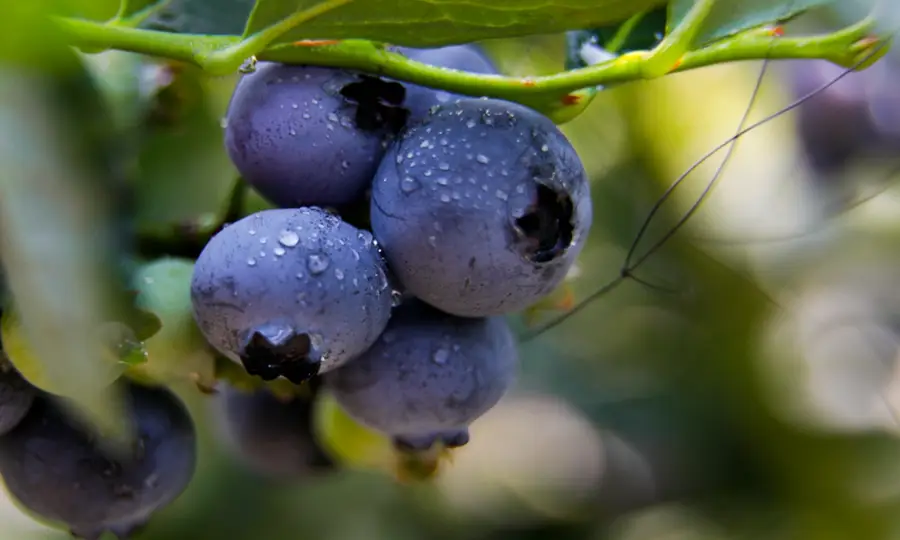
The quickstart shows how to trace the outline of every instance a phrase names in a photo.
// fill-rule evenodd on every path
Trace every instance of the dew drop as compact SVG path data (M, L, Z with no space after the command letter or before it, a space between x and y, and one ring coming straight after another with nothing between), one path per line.
M223 129L227 129L228 125L228 121L227 117L223 117L220 121L220 127Z
M541 146L541 151L544 152L548 152L549 150L549 146L545 144Z
M470 119L466 123L466 127L472 129L470 128L474 128L476 126L476 122L475 121Z
M448 185L449 181L447 177L440 177L436 180L437 184L445 186Z
M490 161L488 157L482 154L477 154L475 158L477 162L482 164L486 164Z
M305 275L301 272L299 273L297 273L296 276L297 279L304 279L305 277Z
M300 239L298 234L296 232L288 230L284 230L279 233L278 242L282 245L286 247L293 247L298 244Z
M402 299L403 295L400 291L396 290L391 290L391 301L392 307L397 307L402 303Z
M252 236L256 235L257 233L258 232L254 229L249 229L248 232L249 235Z
M440 365L444 365L449 360L450 354L449 350L443 349L439 349L433 354L432 359L436 364Z
M339 269L335 269L334 273L335 277L339 281L344 279L344 273L343 271Z
M327 269L329 265L329 261L326 255L320 254L311 254L307 260L307 267L312 275L319 275Z
M450 164L445 162L442 162L438 164L438 168L443 171L447 171L450 170Z
M496 197L501 200L505 200L504 201L508 200L508 195L507 193L503 191L498 189L495 193Z
M299 108L299 104L295 103L294 103L290 106L294 109L298 109Z
M354 249L351 248L351 252L353 257L355 261L359 261L360 260L360 256L358 252Z
M277 257L283 256L286 252L284 248L283 248L279 246L273 249L273 254Z
M267 242L267 237L262 237L259 239L259 243L262 244L266 244Z
M428 237L428 242L431 247L436 248L437 246L436 236L432 235Z
M250 257L250 258L247 259L247 265L252 267L255 266L256 266L257 262L255 258Z
M302 114L302 118L305 119L310 119L311 117L311 115L307 112L303 113Z
M413 192L420 188L420 183L416 179L409 176L407 176L402 179L400 183L400 187L403 192L408 194Z
M440 195L440 200L445 203L449 203L451 199L451 198L448 194L444 193Z

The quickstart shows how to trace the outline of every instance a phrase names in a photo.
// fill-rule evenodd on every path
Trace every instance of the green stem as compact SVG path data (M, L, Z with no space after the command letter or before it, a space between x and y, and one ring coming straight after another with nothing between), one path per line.
M277 33L268 29L244 40L234 36L213 36L171 33L120 27L82 20L59 19L60 26L74 45L118 49L190 62L217 75L235 71L246 58L255 54L262 60L346 68L470 96L487 96L514 101L533 107L552 117L579 104L572 96L582 89L646 79L646 58L640 55L627 55L587 67L545 76L525 78L475 74L440 68L413 61L366 40L345 40L333 45L280 44L261 52L257 47L265 47ZM880 43L870 39L874 21L867 19L840 31L828 35L797 37L774 37L765 31L755 30L738 34L685 54L675 71L679 72L717 64L744 60L777 59L825 59L844 66L851 66L864 54ZM284 22L285 27L319 14L304 12ZM331 9L344 0L333 0L321 9Z
M72 43L79 47L104 50L115 49L187 62L203 68L200 58L213 51L223 49L241 41L238 36L214 36L187 34L179 34L159 31L139 29L72 18L57 18L56 22Z
M125 16L126 3L122 1L118 14L108 23L112 25L135 28L141 24L153 15L165 8L170 4L171 0L160 0L158 3L152 4L142 10Z
M297 26L327 12L352 2L354 0L328 0L312 6L308 9L296 12L275 24L265 28L224 49L214 51L200 58L201 63L206 71L214 75L227 75L236 71L245 60L268 47L279 38Z
M712 10L716 0L695 0L694 4L680 23L650 52L636 52L631 54L645 55L642 64L642 71L645 78L654 78L663 76L673 71L691 49Z
M644 11L634 15L622 24L618 29L613 37L606 44L603 48L610 53L618 53L620 49L624 46L628 38L636 27L647 14L648 12Z

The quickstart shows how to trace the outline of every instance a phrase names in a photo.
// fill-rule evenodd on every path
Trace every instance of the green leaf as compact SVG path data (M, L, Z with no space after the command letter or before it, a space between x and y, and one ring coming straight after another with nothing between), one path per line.
M254 0L171 0L140 25L144 28L183 33L219 35L241 35L254 4Z
M768 24L784 22L811 9L823 7L836 2L838 0L718 0L698 41L704 43L725 37L753 28ZM673 0L669 5L669 29L674 28L685 16L693 4L694 0Z
M574 29L594 28L622 21L641 11L664 4L663 0L500 0L464 3L446 0L349 0L332 9L298 26L281 37L279 42L289 42L307 39L366 39L406 46L424 47L463 43L487 39L551 33ZM256 33L297 14L321 7L322 2L315 0L259 0L247 24L246 35Z

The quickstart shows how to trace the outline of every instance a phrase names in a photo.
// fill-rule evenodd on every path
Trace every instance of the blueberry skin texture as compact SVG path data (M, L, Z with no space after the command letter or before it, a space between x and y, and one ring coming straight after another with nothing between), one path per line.
M268 380L283 376L295 382L301 382L349 361L369 347L387 325L392 305L385 265L370 233L357 229L319 208L263 210L228 226L210 240L196 261L191 287L194 317L207 341L225 356L244 365L248 372Z
M405 95L402 86L342 70L320 67L285 65L265 62L258 64L255 72L244 75L236 86L226 115L225 144L229 157L244 179L273 204L282 207L311 206L341 206L352 202L364 193L396 128L379 115L391 110L390 101L399 105ZM340 93L349 87L366 92L368 101L359 102Z
M11 368L4 370L0 369L0 436L5 435L19 424L31 408L38 391L31 385L17 372Z
M413 60L434 66L480 74L498 74L498 70L476 45L454 45L445 47L424 49L404 48L398 48L398 52ZM416 122L425 118L432 107L462 99L463 95L450 93L422 86L406 83L406 97L403 104L410 112L410 122Z
M324 380L337 402L354 419L371 428L393 437L396 446L425 450L438 438L449 446L463 446L468 440L468 425L495 405L515 381L518 365L518 355L514 338L504 317L462 318L443 313L419 301L410 301L397 308L386 330L368 351L352 362L326 375Z
M221 434L235 455L257 473L276 479L297 479L334 468L333 464L317 443L312 431L312 396L300 396L289 402L281 402L266 390L247 392L226 386L215 398L216 415L221 420Z
M60 402L45 394L41 394L22 423L0 440L0 472L11 495L30 511L48 520L65 524L74 536L94 540L107 531L125 539L146 524L154 512L168 505L182 493L195 473L196 446L194 425L182 404L167 390L128 385L125 393L128 415L137 430L137 443L122 456L101 448L104 441L62 410Z
M583 247L592 222L592 211L587 174L572 145L549 119L525 107L498 100L468 99L434 109L425 121L406 129L382 162L372 188L371 227L399 284L413 295L446 312L461 316L479 317L514 312L531 305L559 285Z

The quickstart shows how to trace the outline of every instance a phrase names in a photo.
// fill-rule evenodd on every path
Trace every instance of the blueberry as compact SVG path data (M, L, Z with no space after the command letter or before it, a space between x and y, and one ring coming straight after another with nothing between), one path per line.
M37 390L23 379L21 375L11 367L0 368L0 435L4 435L17 426L27 414L33 403Z
M401 84L333 68L260 63L254 72L243 76L235 88L226 116L225 143L230 158L244 179L273 204L284 207L305 206L341 206L352 202L365 192L389 141L406 122L407 112L400 106L406 93Z
M435 108L423 123L409 127L381 162L373 187L371 211L372 229L398 282L415 296L448 313L463 316L489 316L521 310L550 292L562 281L583 246L591 224L592 213L587 173L571 144L549 119L523 106L497 100L467 99Z
M371 234L353 227L319 208L263 210L230 225L211 239L196 261L191 286L194 317L207 341L223 355L243 364L248 373L269 381L281 376L297 384L343 364L368 348L385 327L390 316L392 296L383 262Z
M513 336L503 317L463 318L443 313L419 301L410 301L397 308L386 330L369 350L352 362L328 374L324 378L338 404L352 417L364 425L393 437L395 445L401 448L426 449L439 438L448 446L462 446L468 442L468 425L497 403L514 381L518 364L518 356Z
M222 432L233 451L256 472L275 478L296 478L308 475L312 472L331 468L332 464L317 443L312 432L312 396L299 396L288 402L281 401L266 390L247 392L227 387L216 396L216 411L222 422Z
M809 99L797 109L797 116L799 139L814 170L823 173L840 172L854 161L862 158L894 155L900 146L900 101L895 90L900 82L900 68L887 58L864 71L850 73ZM844 69L827 61L804 60L791 63L789 79L793 92L798 98L803 97L843 74Z
M97 540L106 530L123 539L141 528L153 514L176 499L187 486L195 470L196 446L194 426L184 406L167 390L142 387L125 384L127 413L135 428L137 436L135 444L124 452L113 452L108 442L64 411L61 402L41 393L23 422L0 440L0 471L10 494L28 510L48 520L65 524L74 536Z
M398 48L398 51L413 60L434 66L480 74L497 74L498 70L477 46L467 44L427 49ZM410 121L419 121L427 116L430 109L434 106L454 101L464 96L406 83L406 98L403 104L410 112Z

